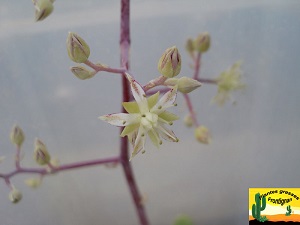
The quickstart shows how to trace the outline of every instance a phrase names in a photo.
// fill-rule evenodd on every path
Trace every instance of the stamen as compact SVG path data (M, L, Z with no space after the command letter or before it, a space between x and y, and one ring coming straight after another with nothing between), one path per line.
M159 143L159 145L162 145L162 140L160 140Z
M145 152L145 150L144 150L140 153L144 154Z
M169 125L173 125L173 122L169 122Z
M141 133L141 137L144 137L145 136L144 132L142 135Z
M172 104L175 106L177 106L177 103Z
M158 106L158 109L162 109L162 106Z
M144 114L142 114L142 117L146 117L146 115Z
M143 97L146 97L146 94L143 94Z
M126 121L123 121L123 125L127 124L126 123Z

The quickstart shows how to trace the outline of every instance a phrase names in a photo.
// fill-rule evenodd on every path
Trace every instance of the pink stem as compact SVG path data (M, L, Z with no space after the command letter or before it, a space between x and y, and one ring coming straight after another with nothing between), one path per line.
M197 80L202 83L213 84L217 84L217 80L213 79L209 79L199 78Z
M201 53L198 53L196 58L195 61L195 68L194 75L194 79L198 79L199 78L200 70Z
M184 97L186 101L190 114L193 120L195 126L198 127L199 125L199 124L196 117L195 112L194 112L192 104L188 94L183 94Z
M129 152L128 145L128 139L124 137L120 139L120 152L121 160L123 168L127 183L129 187L132 197L139 219L141 225L147 225L149 224L144 207L142 203L138 188L136 184L133 172L128 156ZM129 59L130 37L130 0L121 0L121 22L120 37L121 59L121 67L129 69ZM123 102L130 101L130 91L129 84L126 78L126 76L122 76L123 96Z
M103 71L113 73L121 73L121 74L127 71L124 69L119 69L107 67L103 67L95 64L88 60L84 63L87 65L92 68L96 71L98 72Z
M78 162L74 163L66 164L56 167L52 166L51 170L53 170L51 172L57 172L74 169L76 168L80 168L89 166L93 166L103 164L117 163L120 162L120 157L118 156L114 157L108 158L103 159L91 160L83 162ZM9 173L5 174L0 174L0 178L1 177L5 179L8 179L13 176L17 174L26 173L35 173L39 174L44 175L48 174L49 172L46 168L24 168L20 167L15 170Z

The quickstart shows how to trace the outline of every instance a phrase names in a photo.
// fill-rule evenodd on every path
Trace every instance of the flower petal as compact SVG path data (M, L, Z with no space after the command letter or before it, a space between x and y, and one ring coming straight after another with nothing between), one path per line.
M133 124L132 124L125 127L120 135L122 137L123 137L131 133L136 130L137 130L137 129L139 126L139 124L137 123Z
M172 106L173 106L174 103L176 99L177 91L177 86L175 86L162 96L162 97L158 102L151 110L152 114L153 113L159 114L163 112L168 108Z
M178 116L174 114L167 111L162 112L160 115L159 113L159 118L160 118L169 122L176 120L180 119L179 118Z
M135 102L123 102L122 104L125 110L129 113L138 113L140 112L139 109L137 102L133 101Z
M133 157L139 153L139 152L144 150L146 137L146 133L143 127L144 126L140 126L138 130L138 132L137 137L135 141L133 150L132 154L130 158L131 161Z
M109 123L116 126L127 126L131 124L139 123L139 119L140 115L138 114L133 114L121 113L118 113L114 114L110 114L102 116L101 116L98 118Z
M146 95L143 89L139 83L135 80L127 73L126 74L128 80L129 80L131 87L131 91L133 95L133 96L137 103L139 107L141 113L145 113L149 111L148 107L148 103L146 97Z
M158 133L153 129L152 129L148 131L148 134L153 144L158 148L159 148L159 147L162 143L161 139L159 137Z
M132 146L134 146L135 141L137 137L138 131L138 129L136 129L136 130L131 133L130 133L127 135L128 139Z
M158 90L158 92L152 95L148 98L147 98L149 110L150 109L155 105L157 104L155 103L157 103L160 92Z
M175 136L174 132L166 128L161 124L157 127L157 129L162 138L168 141L173 142L177 142L180 140Z

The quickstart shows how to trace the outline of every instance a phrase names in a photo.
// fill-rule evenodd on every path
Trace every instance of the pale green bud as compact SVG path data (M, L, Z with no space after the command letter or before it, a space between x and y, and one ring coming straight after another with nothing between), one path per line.
M209 49L210 45L210 36L208 32L204 32L200 34L199 34L197 38L194 41L194 46L195 50L200 51L198 52L203 53L205 52Z
M17 145L18 147L22 147L21 146L24 141L25 137L23 131L19 126L15 125L12 130L10 134L10 139L12 143Z
M13 188L9 194L9 198L12 203L18 203L22 198L22 193L17 189L13 187Z
M95 71L90 71L84 67L82 66L75 66L70 68L71 72L78 78L82 80L89 79L93 77L96 73Z
M177 85L178 83L178 91L179 91L186 94L191 92L201 86L202 84L198 81L194 79L186 77L182 77L178 80Z
M49 154L47 149L45 145L41 140L37 139L36 139L35 143L34 156L35 161L40 165L44 165L49 163L51 158L50 154Z
M211 140L211 138L208 128L207 128L204 126L200 126L196 128L194 132L195 138L201 143L205 144L209 144Z
M184 119L184 123L187 127L191 127L193 124L193 119L191 115L189 114L185 116Z
M164 83L164 85L169 86L174 86L178 84L178 82L179 78L168 78Z
M194 42L190 37L186 42L186 46L185 46L188 53L189 51L190 55L195 49L194 46Z
M181 57L177 48L175 46L172 47L167 49L163 54L159 60L158 65L158 69L159 71L163 76L171 78L176 76L180 73L181 67Z
M69 57L72 61L79 63L83 63L87 61L89 57L90 53L90 49L86 42L79 36L77 34L70 32L69 33L67 39L67 49Z
M43 20L51 14L53 10L53 2L55 1L49 0L33 0L33 3L35 7L35 17L36 21L41 21Z
M26 179L25 182L26 185L32 188L36 188L40 186L42 181L41 178L28 178L30 179Z

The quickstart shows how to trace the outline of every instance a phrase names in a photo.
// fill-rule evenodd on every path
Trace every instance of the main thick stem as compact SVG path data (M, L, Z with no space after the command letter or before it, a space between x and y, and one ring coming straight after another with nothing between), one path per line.
M141 225L149 225L148 221L144 207L142 203L138 188L136 184L133 172L131 165L129 161L128 140L127 138L120 138L120 151L121 161L126 179L129 187L134 204L136 208L139 219ZM130 0L121 0L121 22L120 39L121 61L121 67L129 70L129 59L130 37ZM124 73L122 77L123 95L123 102L127 102L130 101L130 92L129 83Z

